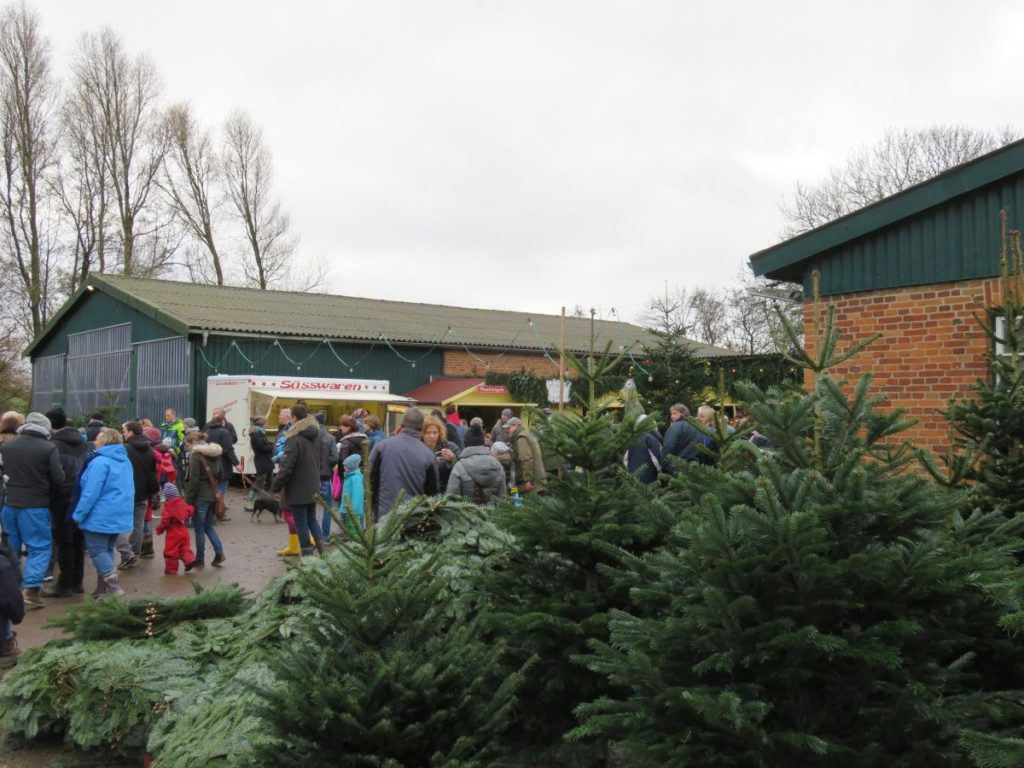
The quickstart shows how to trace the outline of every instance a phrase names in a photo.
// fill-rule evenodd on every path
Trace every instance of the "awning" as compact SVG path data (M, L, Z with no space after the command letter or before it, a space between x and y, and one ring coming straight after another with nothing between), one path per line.
M294 390L262 389L252 389L251 392L273 398L300 399L311 401L342 401L365 402L378 402L396 404L412 405L416 402L408 397L392 394L365 392L350 392L334 390L319 390L310 392Z

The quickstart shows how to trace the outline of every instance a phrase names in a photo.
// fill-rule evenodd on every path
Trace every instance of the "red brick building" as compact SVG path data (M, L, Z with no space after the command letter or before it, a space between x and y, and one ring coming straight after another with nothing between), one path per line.
M818 274L821 312L826 304L835 304L837 324L842 333L841 349L853 341L881 331L883 337L833 372L852 381L865 371L874 374L874 389L920 422L908 435L918 444L940 451L948 444L948 426L939 412L952 399L967 397L972 383L991 374L985 358L992 343L974 318L990 323L987 309L1000 304L1000 258L1003 240L1000 212L1006 210L1010 227L1024 227L1024 142L1016 142L852 214L750 256L754 274L803 284L805 339L813 348L814 274Z

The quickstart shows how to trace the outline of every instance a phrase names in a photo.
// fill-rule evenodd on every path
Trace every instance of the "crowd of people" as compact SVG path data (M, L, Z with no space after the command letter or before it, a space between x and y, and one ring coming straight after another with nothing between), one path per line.
M159 426L141 418L111 429L97 412L83 429L73 427L60 407L44 413L5 413L0 419L0 495L0 664L18 655L13 627L27 610L42 608L47 600L84 593L84 562L87 553L98 575L93 597L116 597L124 593L119 579L142 559L155 556L153 534L164 537L164 574L171 575L205 567L209 543L213 566L222 567L227 558L216 524L227 519L224 501L231 475L240 468L235 449L239 433L221 408L202 426L167 409ZM335 536L349 537L364 525L367 513L379 521L404 498L445 493L488 505L510 496L516 505L530 494L545 494L548 469L539 440L509 408L488 430L479 416L465 423L453 406L427 414L416 408L408 409L392 435L386 436L377 417L360 408L341 417L334 432L328 430L325 413L312 413L303 401L278 412L276 438L269 437L265 418L253 419L249 432L255 474L247 480L246 510L268 509L288 525L288 544L276 554L284 556L320 555L331 538L332 512L344 523ZM719 415L712 406L700 406L695 419L708 431L693 426L687 406L673 404L664 436L653 427L625 451L622 464L643 483L655 482L675 461L710 462L710 431Z

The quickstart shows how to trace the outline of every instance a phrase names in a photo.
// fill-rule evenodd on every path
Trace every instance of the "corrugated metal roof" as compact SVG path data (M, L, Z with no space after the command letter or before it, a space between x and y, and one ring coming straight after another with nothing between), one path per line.
M970 207L975 201L992 203L987 208L1011 207L1015 201L1015 184L1008 177L1024 172L1024 140L1020 140L948 170L930 179L819 227L751 255L750 264L756 275L797 282L819 265L811 262L824 254L842 253L847 259L841 268L860 270L866 268L860 259L850 262L847 257L860 241L871 236L881 244L881 280L898 284L912 284L931 268L928 264L923 271L914 259L934 259L930 245L935 244L949 252L941 255L942 260L951 267L964 258L957 250L961 243L945 241L964 215L972 213ZM958 198L971 201L954 209L947 220L926 224L927 234L919 236L925 249L908 255L906 247L896 250L883 242L886 237L915 237L907 228L895 233L893 227L921 214L955 202ZM859 277L854 282L842 277L836 284L836 292L865 289L847 287L854 285L874 287L875 280ZM972 254L967 254L967 271L983 269ZM1002 180L997 200L983 190ZM987 210L983 212L998 234L999 221ZM975 229L979 226L971 221L968 228ZM946 275L941 281L959 278ZM934 233L935 242L927 241ZM982 259L991 253L987 249Z
M90 284L183 333L196 332L255 334L270 337L304 337L359 341L385 340L394 344L438 345L442 347L530 351L553 350L559 341L560 316L363 298L325 294L273 291L105 275L91 275ZM598 350L610 340L615 348L654 343L657 339L644 328L624 322L597 320L594 324ZM573 352L584 352L589 348L590 318L566 318L566 347ZM80 293L71 298L29 347L28 353L47 336L79 297ZM730 355L731 351L691 341L696 355L704 357Z

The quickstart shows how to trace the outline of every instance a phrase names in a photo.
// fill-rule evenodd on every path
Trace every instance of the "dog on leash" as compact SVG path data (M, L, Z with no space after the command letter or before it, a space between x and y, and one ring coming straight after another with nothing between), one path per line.
M259 522L263 512L270 512L274 518L274 522L278 523L282 522L280 501L269 493L264 490L257 488L257 495L253 503L253 508L251 514L250 522Z

